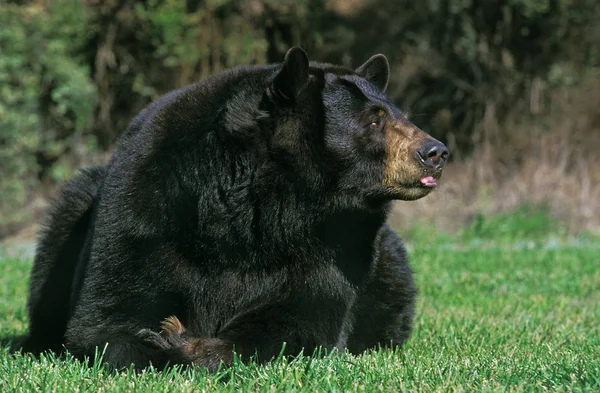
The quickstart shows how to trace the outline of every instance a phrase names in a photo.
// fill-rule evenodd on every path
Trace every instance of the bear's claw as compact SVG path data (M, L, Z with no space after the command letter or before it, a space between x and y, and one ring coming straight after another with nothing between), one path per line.
M161 329L160 333L150 329L141 329L137 335L139 337L144 341L159 349L165 350L175 348L183 348L188 344L186 340L182 335L187 331L176 316L170 316L161 323Z

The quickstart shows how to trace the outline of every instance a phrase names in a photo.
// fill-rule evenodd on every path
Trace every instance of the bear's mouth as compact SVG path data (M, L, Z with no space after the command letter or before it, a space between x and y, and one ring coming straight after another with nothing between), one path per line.
M428 188L434 188L437 186L437 182L435 178L432 176L425 176L420 179L420 186Z
M438 176L426 175L428 176L423 176L416 180L408 182L403 182L398 185L401 187L406 188L431 190L437 187L439 178Z

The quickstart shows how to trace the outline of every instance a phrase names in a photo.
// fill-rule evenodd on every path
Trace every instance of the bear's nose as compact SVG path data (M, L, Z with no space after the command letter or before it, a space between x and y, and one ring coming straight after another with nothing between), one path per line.
M436 169L442 168L445 164L447 160L449 153L448 148L442 143L438 141L427 140L421 147L417 152L423 163L428 166L432 167Z

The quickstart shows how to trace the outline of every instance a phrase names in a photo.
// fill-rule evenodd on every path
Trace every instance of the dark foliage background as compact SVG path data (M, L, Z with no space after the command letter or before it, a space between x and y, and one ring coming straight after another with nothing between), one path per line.
M168 91L234 65L280 61L290 45L302 45L313 59L356 66L378 51L387 54L394 72L389 92L398 105L407 110L416 124L447 143L453 152L453 165L448 174L446 192L413 210L421 217L444 206L456 206L447 222L466 222L488 211L503 210L527 203L543 205L576 228L598 229L600 212L594 201L600 200L598 167L593 156L600 146L600 7L597 0L427 0L419 2L404 0L51 0L0 1L0 237L12 233L36 217L37 203L58 182L72 175L79 166L102 162L133 116L152 100Z

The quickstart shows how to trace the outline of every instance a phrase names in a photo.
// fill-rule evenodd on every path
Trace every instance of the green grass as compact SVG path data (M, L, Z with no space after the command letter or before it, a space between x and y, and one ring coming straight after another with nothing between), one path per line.
M424 392L447 391L600 391L600 244L595 240L567 240L541 236L534 227L532 239L505 236L498 243L488 236L483 222L480 226L481 238L471 228L455 240L448 237L434 240L421 236L414 240L410 252L420 291L414 336L401 351L378 351L360 356L329 356L318 359L303 357L291 361L277 360L265 366L237 364L229 370L216 375L208 375L202 370L173 370L163 373L153 371L112 373L98 366L88 368L75 361L44 357L38 361L22 355L10 356L6 348L0 350L0 392L127 391L156 392L222 391L322 391L326 392L357 391L420 391ZM0 257L0 337L23 333L26 327L24 310L30 261ZM522 220L506 216L512 225L523 229Z

